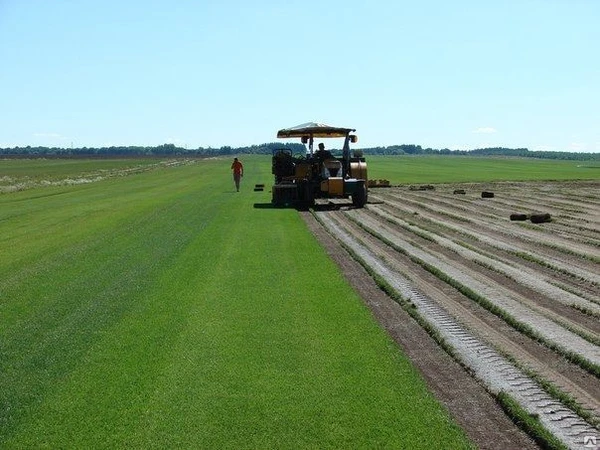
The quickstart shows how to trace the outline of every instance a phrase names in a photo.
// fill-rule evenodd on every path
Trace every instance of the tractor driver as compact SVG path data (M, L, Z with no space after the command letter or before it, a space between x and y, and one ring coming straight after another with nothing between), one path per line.
M325 150L325 146L322 142L318 144L318 151L316 152L316 156L322 161L324 161L328 159L332 159L333 157L331 153L329 151Z
M331 176L338 176L339 162L333 156L329 151L325 150L325 146L324 143L318 143L318 151L316 152L316 156L319 161L321 165L321 176L324 178L328 178Z

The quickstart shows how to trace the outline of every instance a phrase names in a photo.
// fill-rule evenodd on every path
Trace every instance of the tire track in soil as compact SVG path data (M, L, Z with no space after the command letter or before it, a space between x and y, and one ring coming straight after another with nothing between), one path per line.
M571 447L582 445L583 433L593 433L597 431L584 422L574 413L563 406L540 389L526 376L508 362L494 350L476 338L457 322L435 302L431 300L415 289L402 275L390 268L394 266L389 261L389 254L385 261L378 259L368 250L352 237L344 217L341 222L333 222L331 216L336 213L324 213L322 219L337 236L343 235L344 242L360 255L375 270L399 290L404 297L410 297L418 308L455 349L459 349L460 357L469 368L474 371L479 379L485 381L488 389L495 394L501 391L508 392L533 414L537 414L546 427ZM370 242L369 249L377 248ZM379 242L378 246L385 248L385 244ZM487 326L487 333L493 332ZM360 239L368 237L364 233ZM353 230L358 235L359 231ZM573 386L573 391L578 390Z

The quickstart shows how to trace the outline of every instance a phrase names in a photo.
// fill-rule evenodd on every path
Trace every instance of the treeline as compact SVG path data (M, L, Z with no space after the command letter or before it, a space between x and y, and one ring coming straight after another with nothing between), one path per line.
M114 156L127 157L149 156L164 157L203 157L246 154L272 154L273 150L287 148L297 153L306 151L304 145L300 143L264 143L266 144L243 147L224 146L219 148L204 148L190 149L177 146L173 144L165 144L157 146L116 146L95 148L93 147L71 148L45 147L26 147L0 148L0 156L29 157L106 157Z
M514 149L501 147L485 148L470 150L451 150L446 148L442 149L423 148L419 145L404 144L385 147L375 147L362 149L365 155L451 155L474 156L491 156L514 157L522 157L546 159L573 160L591 160L600 161L600 153L569 152L563 151L531 151L526 148L518 148Z
M272 154L273 150L284 148L290 149L295 153L302 153L307 150L302 143L283 143L276 142L244 147L225 146L218 148L205 148L201 147L194 149L179 147L173 144L165 144L153 147L135 146L116 146L96 148L92 147L74 148L40 147L26 147L0 148L0 156L9 157L134 157L142 156L171 157L203 157L248 154ZM373 147L360 149L364 155L431 155L480 156L520 157L550 159L571 160L589 160L600 161L600 153L567 152L563 151L531 151L526 148L518 148L514 149L499 147L470 150L458 150L423 148L419 145L404 144L384 147ZM329 149L335 154L341 154L341 150Z

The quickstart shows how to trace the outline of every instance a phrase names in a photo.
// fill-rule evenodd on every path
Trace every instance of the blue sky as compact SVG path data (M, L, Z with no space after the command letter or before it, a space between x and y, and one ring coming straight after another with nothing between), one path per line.
M600 152L600 0L424 0L420 1L380 0L193 1L111 0L0 0L0 147L35 145L65 147L174 144L190 148L252 145L276 141L276 130L311 121L356 128L360 147L415 144L435 148L470 149L489 146L524 147L535 150Z

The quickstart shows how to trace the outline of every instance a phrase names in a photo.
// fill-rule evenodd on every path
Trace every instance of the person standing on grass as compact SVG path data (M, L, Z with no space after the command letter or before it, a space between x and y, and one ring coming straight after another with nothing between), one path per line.
M237 192L239 192L240 185L240 181L243 176L243 166L241 162L239 161L237 157L235 157L233 162L231 166L231 168L233 172L233 177Z

